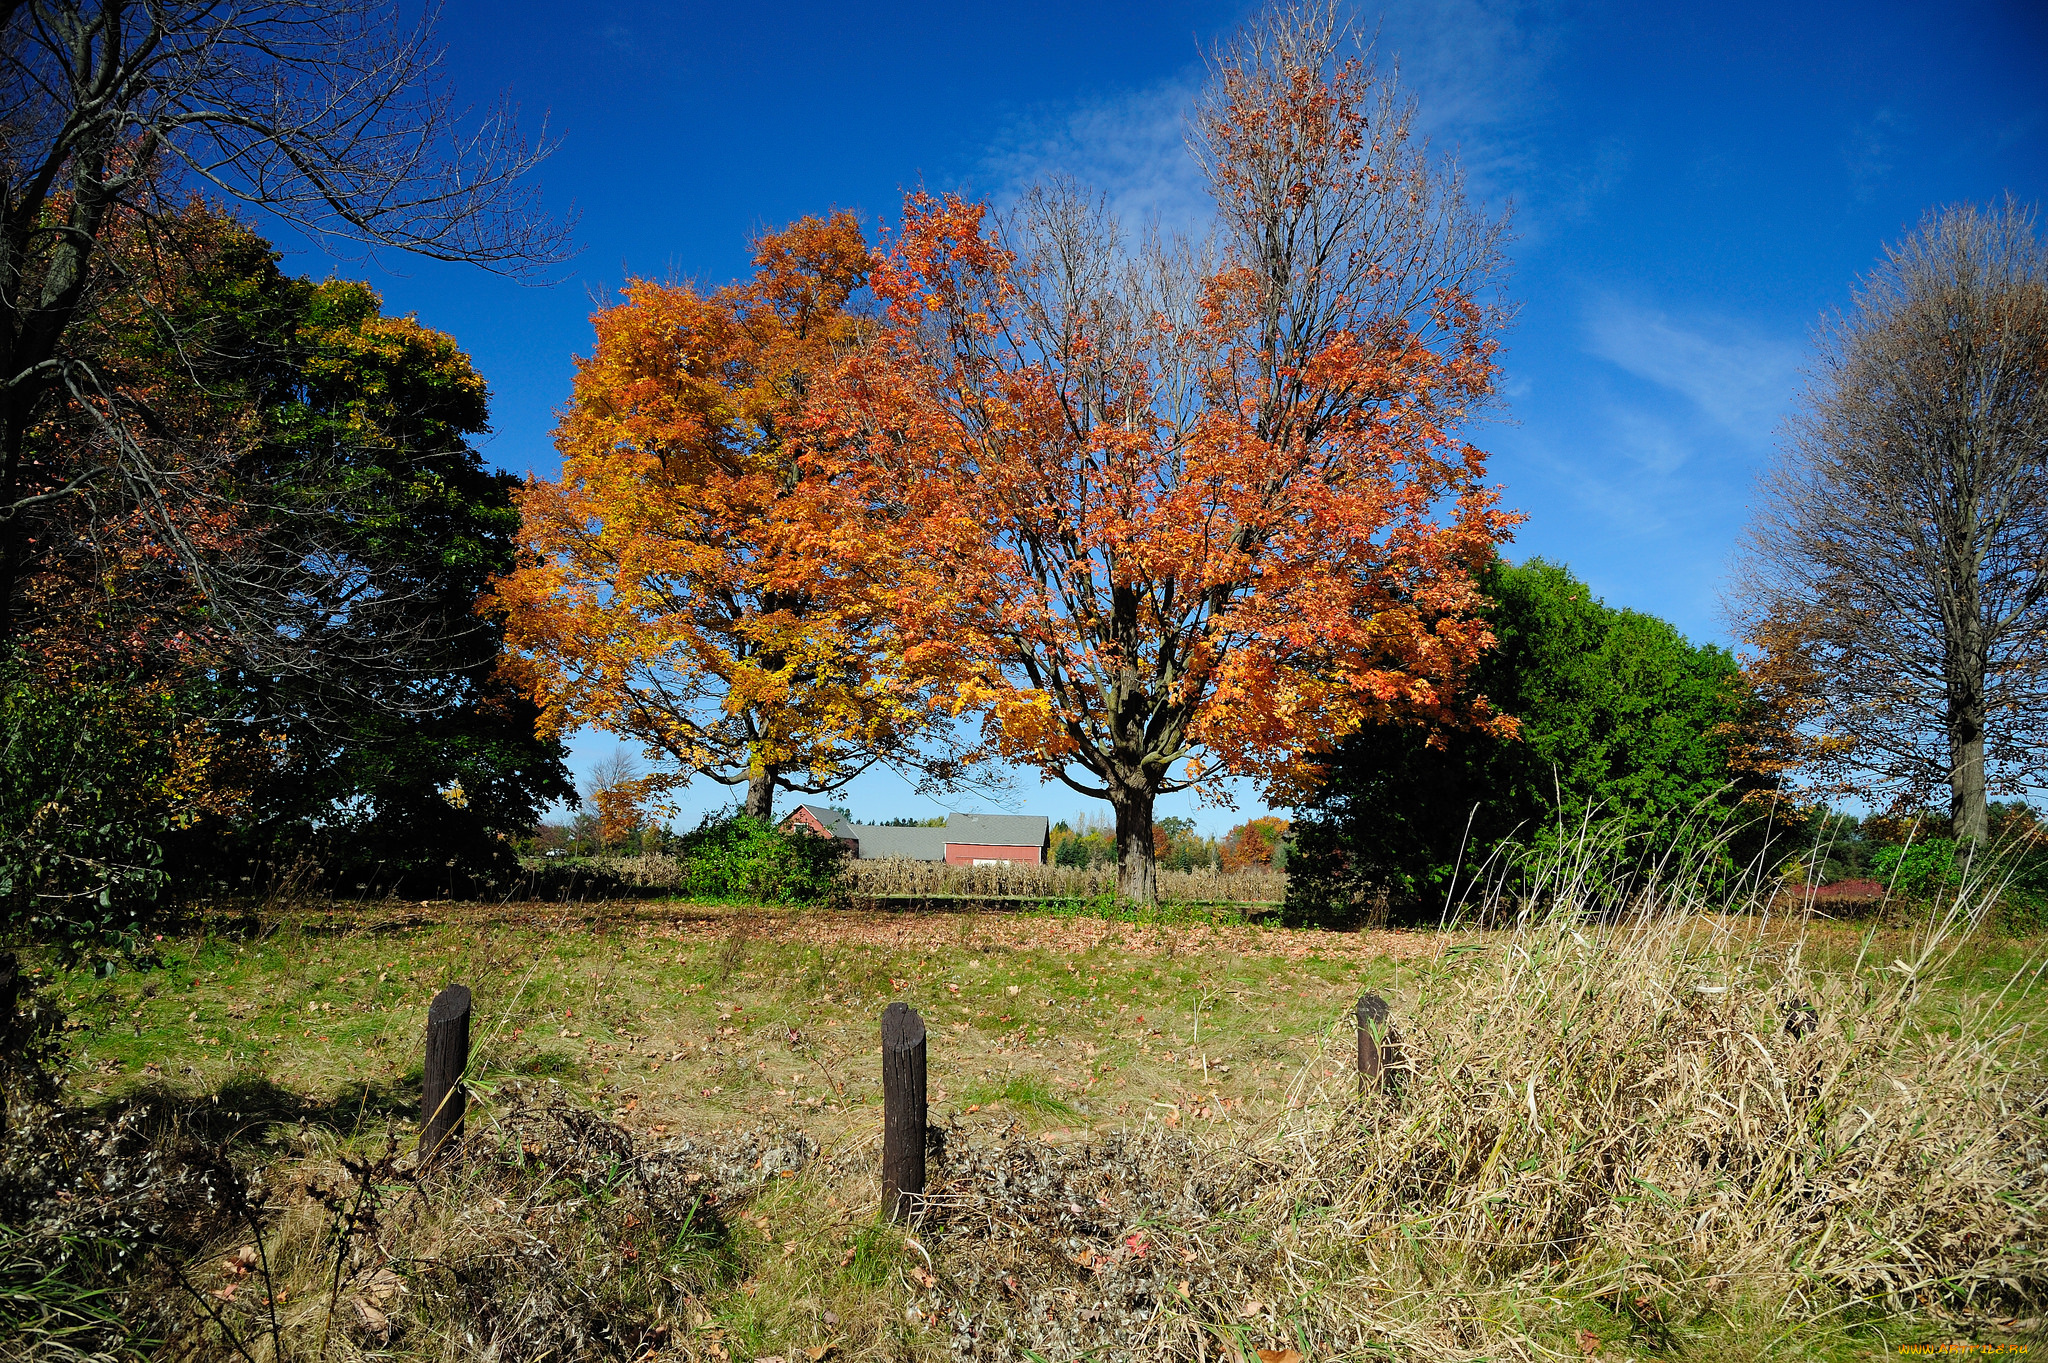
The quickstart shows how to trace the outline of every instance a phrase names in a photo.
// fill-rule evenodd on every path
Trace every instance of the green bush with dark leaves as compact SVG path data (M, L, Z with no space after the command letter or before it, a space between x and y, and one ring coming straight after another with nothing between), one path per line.
M820 903L836 898L842 891L843 843L798 831L784 831L767 822L744 815L707 816L700 826L681 838L675 852L684 865L682 891L692 898L732 900L769 904Z
M63 682L34 677L17 663L0 666L0 926L54 946L70 956L120 949L133 942L164 891L163 841L176 811L166 795L177 773L170 698L154 691L97 682Z
M1732 655L1712 644L1694 644L1661 618L1605 605L1562 566L1533 559L1519 566L1496 561L1480 578L1497 644L1483 656L1468 683L1498 711L1519 721L1513 738L1467 729L1434 734L1414 723L1371 726L1341 741L1324 766L1324 780L1298 804L1284 918L1290 925L1335 924L1397 910L1429 920L1505 873L1528 879L1523 853L1542 859L1592 836L1620 839L1628 852L1611 863L1629 870L1609 891L1625 900L1630 882L1692 857L1707 856L1729 875L1758 851L1729 836L1730 826L1753 824L1741 805L1745 792L1766 784L1739 768L1738 749L1753 708Z

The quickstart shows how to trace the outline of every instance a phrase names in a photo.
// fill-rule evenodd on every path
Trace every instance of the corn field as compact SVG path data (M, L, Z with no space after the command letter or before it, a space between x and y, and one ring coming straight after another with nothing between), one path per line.
M963 866L908 860L870 860L845 863L845 885L853 899L898 898L1033 900L1089 900L1114 894L1116 873L1113 867L1083 868L1022 864ZM1286 872L1266 870L1241 872L1160 870L1158 877L1159 897L1167 902L1222 904L1277 905L1285 898ZM686 879L682 859L665 853L599 858L592 867L638 889L678 891Z

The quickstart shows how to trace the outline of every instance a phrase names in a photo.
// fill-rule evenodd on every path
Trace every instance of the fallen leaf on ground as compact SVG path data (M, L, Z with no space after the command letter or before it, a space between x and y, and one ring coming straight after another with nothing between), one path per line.
M1249 1318L1257 1315L1264 1309L1263 1304L1257 1301L1248 1299L1239 1309L1240 1317Z
M1303 1355L1294 1348L1287 1347L1277 1350L1259 1349L1255 1353L1262 1363L1303 1363Z
M1576 1337L1576 1342L1581 1352L1589 1356L1597 1354L1601 1346L1601 1338L1593 1332L1588 1330L1581 1330Z
M386 1314L359 1296L350 1298L356 1326L366 1339L380 1345L388 1343L391 1336L391 1326Z
M371 1275L365 1286L366 1295L376 1304L381 1305L396 1295L407 1291L403 1279L389 1267L379 1269Z

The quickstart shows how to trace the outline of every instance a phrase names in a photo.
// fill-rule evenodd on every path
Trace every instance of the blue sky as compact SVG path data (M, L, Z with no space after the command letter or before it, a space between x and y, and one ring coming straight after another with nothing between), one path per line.
M1726 641L1717 601L1752 481L1798 388L1811 330L1826 310L1847 305L1854 279L1931 206L2005 195L2048 203L2048 6L2035 3L1690 5L1448 3L1361 7L1384 65L1397 58L1437 147L1458 150L1477 196L1515 211L1512 295L1522 309L1506 350L1506 410L1477 434L1508 504L1528 514L1510 554L1563 560L1609 602L1664 615L1694 638ZM749 232L838 205L886 219L916 183L1002 199L1039 173L1061 169L1093 182L1126 211L1189 222L1203 207L1180 137L1180 115L1201 77L1200 49L1245 16L1241 4L827 5L454 3L444 11L449 70L464 96L482 105L508 89L534 125L544 112L561 148L541 173L550 204L579 213L581 253L553 288L531 288L464 269L391 258L365 263L296 256L296 269L368 277L397 310L454 334L494 389L491 461L519 473L557 470L549 433L596 297L633 274L721 283L745 271ZM943 812L890 777L867 776L839 798L864 818ZM1088 802L1022 775L1007 808L1069 817ZM1161 802L1215 832L1262 808L1247 790L1235 811ZM606 735L574 742L578 772L618 745ZM704 783L682 797L689 810L725 803L726 789Z

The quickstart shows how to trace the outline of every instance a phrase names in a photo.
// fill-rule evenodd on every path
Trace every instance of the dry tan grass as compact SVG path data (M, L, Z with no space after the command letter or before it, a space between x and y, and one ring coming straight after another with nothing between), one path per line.
M928 1201L910 1235L877 1226L872 1138L850 1137L781 1179L748 1166L751 1145L643 1137L586 1117L516 1109L483 1127L470 1180L345 1270L346 1291L365 1295L379 1266L399 1265L407 1284L389 1346L355 1326L329 1356L542 1358L589 1340L601 1319L642 1332L603 1343L670 1357L737 1360L832 1346L835 1358L1211 1358L1296 1347L1309 1358L1552 1359L1585 1351L1589 1313L1631 1351L1736 1358L1824 1355L1859 1320L1914 1334L2039 1312L2048 1284L2048 1135L2039 1049L2006 1006L2031 980L1930 1013L1925 997L1973 926L1968 894L1891 959L1813 970L1802 936L1665 886L1625 921L1597 921L1586 911L1600 878L1561 866L1544 903L1500 933L1439 939L1447 956L1397 999L1397 1088L1360 1099L1348 1071L1353 1035L1337 1022L1272 1115L1186 1134L1136 1120L1126 1130L1049 1139L985 1117L948 1128ZM279 1222L277 1257L310 1283L339 1242L331 1225L295 1210ZM692 1186L719 1190L718 1232L689 1254L662 1260Z
M855 899L895 896L1053 900L1091 900L1113 896L1116 885L1113 867L1081 868L1014 863L980 866L954 866L941 863L890 859L847 862L846 886ZM1286 873L1268 870L1241 872L1161 870L1158 889L1162 900L1184 903L1277 905L1285 896ZM662 853L597 858L591 865L626 885L642 889L675 890L683 883L684 867L680 859Z
M625 885L646 889L676 890L683 883L685 868L683 859L661 853L598 857L592 862L594 868L615 878Z
M959 897L1054 900L1091 900L1114 895L1116 875L1114 868L1082 868L1014 863L980 866L959 866L903 860L873 860L848 863L848 887L854 897L919 896L940 899ZM1285 872L1160 871L1159 898L1171 902L1211 904L1277 904L1285 897Z

